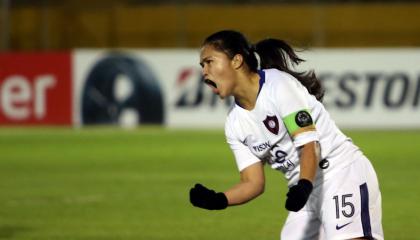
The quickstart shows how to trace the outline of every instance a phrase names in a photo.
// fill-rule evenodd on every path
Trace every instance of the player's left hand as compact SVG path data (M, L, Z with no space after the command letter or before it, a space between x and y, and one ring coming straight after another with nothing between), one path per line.
M218 210L225 209L228 205L228 201L224 193L222 192L217 193L213 190L207 188L200 184L196 184L193 188L190 189L190 201L194 206L210 210Z
M290 188L288 193L287 194L287 199L285 205L285 206L287 210L296 212L303 208L307 201L312 191L313 187L312 183L308 180L304 179L300 179L297 185L293 186Z

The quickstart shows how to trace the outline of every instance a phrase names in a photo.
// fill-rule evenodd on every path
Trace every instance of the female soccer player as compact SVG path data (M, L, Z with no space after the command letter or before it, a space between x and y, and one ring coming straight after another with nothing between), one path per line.
M263 40L254 45L250 45L246 38L239 32L227 30L215 33L205 39L201 49L200 60L205 83L209 85L214 93L223 98L233 96L236 102L228 114L225 126L226 137L235 157L240 174L240 182L224 192L216 192L197 183L190 191L190 201L194 206L210 210L223 209L229 206L243 204L255 198L264 192L265 181L263 165L268 164L272 168L283 172L288 182L289 189L285 205L289 214L281 232L281 240L319 239L321 231L324 239L383 239L381 220L381 196L375 171L369 161L358 148L337 127L322 104L323 90L313 71L305 72L295 72L290 67L304 61L298 57L290 46L282 40L270 39Z

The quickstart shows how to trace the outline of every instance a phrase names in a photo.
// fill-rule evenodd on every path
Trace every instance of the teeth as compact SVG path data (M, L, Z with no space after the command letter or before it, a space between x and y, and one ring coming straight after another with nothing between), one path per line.
M217 88L217 86L213 81L206 79L205 78L204 82L209 85L215 87L213 88Z

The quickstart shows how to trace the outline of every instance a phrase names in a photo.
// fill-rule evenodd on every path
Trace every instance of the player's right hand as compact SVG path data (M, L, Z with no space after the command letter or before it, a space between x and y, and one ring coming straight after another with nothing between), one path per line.
M200 184L195 184L195 186L194 187L190 189L190 202L196 207L198 207L210 210L218 210L225 209L228 205L228 201L224 193L222 192L217 193L213 190L207 188Z

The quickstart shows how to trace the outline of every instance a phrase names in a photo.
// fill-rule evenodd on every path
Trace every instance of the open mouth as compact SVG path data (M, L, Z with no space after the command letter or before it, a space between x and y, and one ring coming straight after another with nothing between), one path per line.
M217 87L216 83L208 79L205 79L204 82L208 85L214 87L216 90L217 88Z

